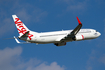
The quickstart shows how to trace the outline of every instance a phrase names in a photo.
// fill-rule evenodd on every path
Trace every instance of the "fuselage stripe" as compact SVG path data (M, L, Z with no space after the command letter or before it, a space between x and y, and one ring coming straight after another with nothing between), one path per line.
M82 39L84 39L84 36L82 34Z

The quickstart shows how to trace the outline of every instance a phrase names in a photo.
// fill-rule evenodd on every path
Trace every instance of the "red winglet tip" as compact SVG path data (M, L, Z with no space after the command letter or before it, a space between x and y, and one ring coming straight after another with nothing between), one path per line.
M81 25L82 24L79 19L80 18L76 17L79 24Z

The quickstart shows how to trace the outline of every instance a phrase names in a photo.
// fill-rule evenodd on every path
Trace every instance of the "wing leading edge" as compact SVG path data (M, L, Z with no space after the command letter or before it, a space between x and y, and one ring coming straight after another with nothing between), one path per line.
M79 25L69 34L68 35L67 37L73 37L78 33L82 26L82 24L79 19L80 18L76 17L78 21Z
M61 39L60 41L68 39L72 38L71 39L75 40L75 35L78 33L82 26L82 24L79 19L80 18L76 17L79 24L75 29L66 36Z

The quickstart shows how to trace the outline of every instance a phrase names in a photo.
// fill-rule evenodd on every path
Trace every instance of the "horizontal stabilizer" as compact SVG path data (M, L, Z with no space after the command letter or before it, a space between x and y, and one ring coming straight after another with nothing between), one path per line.
M22 44L26 44L31 42L19 42L17 38L14 36L14 40L15 39L17 43Z
M14 35L14 39L15 39L17 43L20 43L15 36Z

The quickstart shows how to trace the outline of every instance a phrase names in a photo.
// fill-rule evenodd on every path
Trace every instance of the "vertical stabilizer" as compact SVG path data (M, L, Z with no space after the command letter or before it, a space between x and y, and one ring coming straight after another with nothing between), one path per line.
M30 31L22 22L16 15L12 15L14 21L18 31L20 36L21 36L27 32L28 31Z

